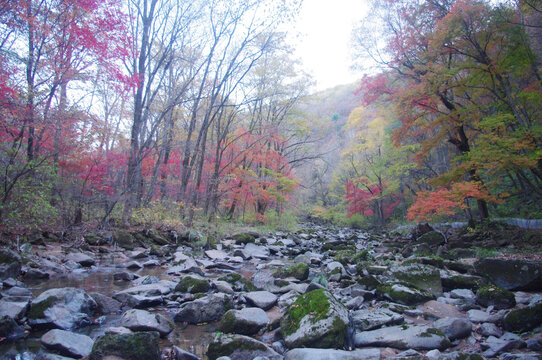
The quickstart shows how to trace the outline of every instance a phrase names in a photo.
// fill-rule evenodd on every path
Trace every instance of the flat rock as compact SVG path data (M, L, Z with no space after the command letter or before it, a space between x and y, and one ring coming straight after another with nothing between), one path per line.
M369 346L386 347L401 349L429 350L436 349L443 350L451 346L449 339L439 330L426 326L408 325L410 326L396 326L383 328L375 330L357 333L354 338L356 347L365 347Z
M235 310L233 309L226 312L219 323L219 330L228 333L232 333L246 335L252 335L257 333L261 329L269 324L270 320L265 311L260 308L255 307L251 308L244 308L240 310Z
M12 319L18 320L24 317L29 307L30 302L29 300L23 301L8 301L4 298L0 300L0 318L6 316Z
M227 356L232 360L252 360L262 356L263 359L274 360L278 360L283 358L278 353L264 343L247 336L226 334L219 334L210 342L207 355L210 359L217 359L223 356Z
M257 291L253 292L250 292L243 294L248 303L256 307L260 308L264 310L268 310L274 306L277 302L278 297L274 294L270 292L266 291Z
M41 338L41 342L46 348L57 351L62 355L80 358L89 355L92 349L94 342L90 337L63 330L53 329L44 334Z
M494 258L481 259L475 263L475 268L478 273L488 278L494 284L502 288L509 290L522 290L533 291L542 290L542 261L515 260Z
M66 260L64 261L73 261L85 267L89 267L95 264L95 259L86 254L79 252L75 252L77 253L71 253L67 255L64 259Z
M353 320L354 326L357 330L361 331L365 331L372 330L380 328L384 326L401 324L404 320L403 316L392 311L387 309L376 309L372 310L368 309L364 309L351 312L351 316Z
M174 317L174 322L186 322L192 324L214 321L220 319L225 313L225 312L233 307L231 296L221 293L216 294L211 294L196 300L182 304L178 312Z
M225 252L220 250L216 250L212 249L213 250L206 250L205 253L206 256L213 260L225 260L228 256L229 255Z
M163 337L170 333L173 329L172 324L162 315L138 309L132 309L125 312L120 319L120 325L134 331L155 331L159 332L161 337Z
M468 320L464 318L453 318L449 317L447 318L443 318L436 321L432 324L433 327L442 331L450 341L467 337L471 334L472 330L472 323Z
M496 323L502 320L504 315L502 312L494 313L488 313L488 312L475 309L474 309L467 311L467 316L470 321L474 323Z
M366 349L357 349L353 351L349 351L330 349L302 348L299 348L288 351L284 356L284 360L361 360L380 360L381 356L381 352L380 349L374 349L370 348Z
M425 317L436 319L447 318L466 318L466 315L458 310L455 306L447 304L434 300L430 300L422 305L422 311Z

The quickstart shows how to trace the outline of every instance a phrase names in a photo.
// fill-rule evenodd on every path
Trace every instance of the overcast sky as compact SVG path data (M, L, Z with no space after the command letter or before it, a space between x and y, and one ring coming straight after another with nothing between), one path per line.
M304 0L295 28L300 33L300 37L295 42L296 56L302 59L306 71L311 74L316 82L316 90L321 90L341 84L351 83L361 78L361 73L350 70L351 61L350 40L352 28L364 17L367 11L367 6L364 0Z

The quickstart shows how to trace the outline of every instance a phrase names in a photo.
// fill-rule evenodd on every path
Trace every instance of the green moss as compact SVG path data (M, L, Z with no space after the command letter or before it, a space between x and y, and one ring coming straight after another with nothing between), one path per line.
M233 289L237 291L245 291L249 292L258 290L258 288L249 280L236 273L230 273L218 278L218 280L227 282L233 285Z
M218 328L219 330L224 332L226 333L230 333L234 332L235 326L235 317L233 313L233 312L228 311L222 318L220 321Z
M281 331L284 336L290 335L299 329L300 322L305 316L310 315L311 322L315 323L320 320L325 319L330 307L329 299L326 290L322 289L317 289L300 296L296 300L288 309L284 315L281 324Z
M268 351L265 345L255 341L250 341L251 339L239 336L220 334L214 341L210 343L207 353L208 358L212 360L216 359L222 356L228 356L236 351L240 352L247 351Z
M128 250L132 250L135 248L133 236L128 232L126 231L117 231L114 236L113 241L120 247Z
M401 304L408 305L415 305L434 299L434 295L427 291L418 289L410 289L415 292L398 291L393 289L393 285L389 285L381 285L376 288L378 292L382 294L387 294L392 300L397 302Z
M204 279L201 279L190 276L184 276L179 282L175 288L175 291L188 292L193 294L198 293L205 293L210 289L210 285L208 281Z
M381 283L378 279L371 275L367 275L369 276L364 276L358 279L357 282L359 284L365 286L369 289L374 289L381 285Z
M33 303L27 315L28 319L40 319L45 317L44 312L59 299L53 296L51 296L40 302L38 303Z
M237 244L245 244L254 242L257 236L255 234L249 233L240 233L235 235L234 234L233 238Z
M126 359L137 360L160 360L159 337L159 332L137 332L132 334L107 334L97 339L93 346L90 356L90 360L100 360L107 356L118 356Z
M512 310L505 316L503 320L504 328L508 331L518 332L522 332L529 331L536 328L542 324L542 303L535 304L536 305L524 308Z
M289 277L293 277L301 281L307 280L309 273L309 266L304 263L297 263L299 264L294 264L285 269L278 269L274 275L281 278Z
M490 285L479 288L476 294L477 298L477 302L482 305L487 307L493 305L497 308L501 309L504 308L509 308L515 306L515 297L514 293L508 290L502 288L495 285Z
M441 337L445 337L445 335L441 330L433 328L429 328L424 332L420 334L420 337L431 337L432 335L436 335Z

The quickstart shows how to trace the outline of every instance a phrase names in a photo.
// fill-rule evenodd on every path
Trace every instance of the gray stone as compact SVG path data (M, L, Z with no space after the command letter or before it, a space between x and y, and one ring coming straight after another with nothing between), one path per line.
M270 250L265 247L257 245L253 243L247 243L244 248L243 251L251 257L253 258L260 259L267 259L269 256L269 251Z
M228 254L223 251L219 250L213 250L215 249L211 250L207 250L205 251L205 255L209 257L210 259L215 260L225 260L228 256Z
M365 347L369 346L386 347L391 347L399 349L429 350L436 349L443 350L451 346L449 339L439 330L426 326L410 325L412 326L398 326L388 327L370 331L360 332L355 335L355 343L356 347Z
M36 355L35 359L33 360L73 360L73 357L65 357L57 354L49 353L46 352L42 350L40 350ZM24 357L21 359L25 359Z
M134 279L135 277L135 276L132 272L126 271L121 271L113 274L113 279L117 281L130 281Z
M476 296L472 290L468 289L455 289L451 291L450 292L450 296L451 298L460 299L470 300L474 301L476 298Z
M18 320L25 316L27 311L29 307L30 302L29 300L23 301L8 301L4 298L0 300L0 317L8 316L10 319Z
M174 322L187 322L193 324L195 324L212 321L220 319L224 315L227 310L231 309L233 305L231 297L222 293L215 294L211 294L196 300L182 304L178 312L174 317Z
M284 360L361 360L380 360L381 354L380 349L358 349L353 351L349 351L330 349L302 348L299 348L288 351L285 355Z
M46 272L39 269L34 269L32 268L27 270L24 274L24 279L29 280L44 279L48 279L50 276L50 274Z
M375 310L364 309L351 312L351 317L352 317L355 328L360 331L365 331L372 330L380 328L384 326L401 324L404 320L403 316L394 312L390 310L380 308L382 309L373 309Z
M355 310L359 308L363 304L364 300L365 300L363 296L357 296L351 299L347 302L345 304L346 307L351 310Z
M508 290L524 290L533 291L542 290L542 262L538 261L516 260L493 258L482 259L475 263L475 268L478 273L488 278L493 283L498 286Z
M234 294L234 291L232 287L228 282L219 280L217 280L213 282L213 283L218 291L218 292L222 292L228 294Z
M174 357L172 360L199 360L201 359L197 356L176 346L173 346L172 349Z
M160 360L159 333L150 331L148 332L138 332L131 334L107 334L96 339L89 358L91 360L121 359L132 360Z
M377 291L392 301L405 305L411 306L420 304L428 301L434 299L434 295L430 292L401 284L396 283L391 285L384 285L377 287Z
M161 337L163 337L170 333L173 329L172 325L169 320L162 315L148 312L144 310L136 309L125 311L120 320L120 325L134 331L155 331L159 332Z
M85 267L89 267L95 264L95 259L86 254L79 252L75 252L77 253L71 253L67 255L64 259L66 260L64 261L73 261Z
M518 343L517 339L508 339L504 337L498 338L491 336L490 335L485 342L481 344L483 349L485 349L482 356L489 357L494 357L500 353L509 350L513 349L517 347Z
M248 303L256 307L260 308L264 310L268 310L274 306L277 302L277 296L271 292L265 291L256 291L254 292L250 292L243 294Z
M442 284L439 269L429 265L417 264L411 264L407 265L394 266L387 271L390 277L409 284L419 289L422 289L430 292L436 296L440 296L442 293Z
M487 337L491 336L498 337L496 338L501 337L503 333L501 329L497 327L494 323L482 323L479 329L480 334Z
M118 301L112 298L107 296L100 293L90 293L89 295L95 300L98 306L96 311L103 314L111 314L116 313L121 310L122 304Z
M10 278L16 278L20 274L22 261L20 255L13 251L9 249L4 248L0 250L0 280L4 280Z
M260 308L254 307L256 308L244 308L240 310L235 310L233 309L226 312L219 323L218 329L226 333L233 333L245 335L252 335L257 333L261 329L269 324L270 320L266 313Z
M62 355L79 358L89 355L92 349L94 342L90 337L63 330L53 329L44 334L41 338L41 342L46 348L57 351Z
M541 360L542 358L542 354L538 353L504 353L499 356L499 360Z
M274 360L282 359L283 357L262 342L246 336L241 335L219 334L210 342L207 355L210 359L216 359L226 355L233 360L253 360L259 356L267 357L267 359Z
M432 324L433 327L442 331L451 342L457 339L461 339L467 337L471 334L472 330L472 324L469 320L462 318L443 318L436 321Z
M502 312L494 313L493 314L483 311L475 309L474 309L467 311L467 316L470 321L474 323L482 323L487 322L492 323L496 323L502 320L504 315Z

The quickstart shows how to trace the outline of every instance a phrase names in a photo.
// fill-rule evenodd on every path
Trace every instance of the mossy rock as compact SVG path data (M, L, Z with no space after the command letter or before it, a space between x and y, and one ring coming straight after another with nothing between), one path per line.
M135 247L135 243L134 245L135 240L131 233L127 232L128 231L118 230L113 237L113 240L118 246L127 250L133 250Z
M131 334L107 334L97 339L94 344L89 359L92 360L100 360L107 356L117 356L124 359L137 360L160 360L161 355L159 345L159 333L155 331L139 332Z
M179 292L196 294L197 293L206 293L210 288L210 283L205 279L200 278L188 275L181 278L181 279L175 288L175 291L179 291Z
M99 246L108 244L107 243L107 239L104 237L94 233L89 233L84 237L87 244L94 246Z
M149 230L146 234L155 244L162 245L168 245L170 242L167 237L157 230Z
M377 288L377 287L381 285L381 283L375 276L371 275L366 275L368 276L363 276L358 279L357 282L360 285L365 286L368 290L372 290Z
M524 332L532 330L542 325L542 302L541 302L534 305L519 309L512 310L504 317L503 322L504 327L507 331L518 332Z
M293 304L289 306L281 320L281 333L285 340L286 344L289 348L304 347L315 347L319 348L342 347L348 325L348 311L345 306L338 301L325 289L317 289L300 296L296 300Z
M473 275L461 274L452 274L448 276L443 276L441 279L443 288L446 290L463 289L469 289L473 291L477 291L481 287L487 285L487 281L483 278L478 276Z
M414 264L417 263L426 265L430 265L440 269L444 268L444 259L443 259L439 256L429 256L427 257L416 257L402 262L402 265Z
M426 244L430 246L431 247L437 247L445 244L445 240L444 236L440 233L436 231L431 231L424 234L417 238L416 243L421 244Z
M275 276L282 278L293 277L301 281L303 281L307 279L309 275L309 266L304 263L297 263L299 264L294 264L290 266L285 269L279 269L275 272Z
M420 304L435 299L434 295L428 291L411 287L410 287L405 284L395 283L397 284L383 284L377 287L377 292L393 301L404 305L411 306Z
M251 281L240 275L236 273L230 273L225 275L218 278L218 280L227 282L232 285L235 291L247 291L245 292L257 291L258 289Z
M264 343L246 336L217 333L212 341L209 345L207 352L207 356L210 360L214 360L220 357L225 356L231 357L233 359L252 359L260 356L273 358L278 357L278 353L268 347Z
M440 296L443 292L441 279L439 270L433 266L420 264L410 264L408 265L402 265L391 268L388 272L391 277L415 287L421 290L429 291L436 296Z
M28 319L41 319L45 317L45 316L44 312L49 308L55 303L58 301L58 298L54 296L50 296L42 301L37 302L33 302L27 314Z
M242 232L244 233L239 233L232 236L233 239L235 240L236 244L242 244L253 243L259 236L259 234L254 232Z
M351 263L355 254L354 250L352 249L349 249L345 250L341 250L337 251L333 257L334 260L339 262L343 265L346 266Z
M20 273L23 260L20 255L13 251L8 249L0 249L0 279L6 279L11 277L16 278Z
M499 287L495 285L490 285L488 286L484 286L479 289L476 294L476 302L481 305L486 307L493 306L497 309L507 309L516 306L515 296L512 292Z

